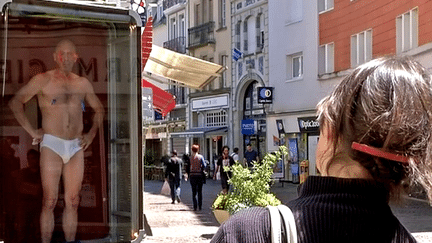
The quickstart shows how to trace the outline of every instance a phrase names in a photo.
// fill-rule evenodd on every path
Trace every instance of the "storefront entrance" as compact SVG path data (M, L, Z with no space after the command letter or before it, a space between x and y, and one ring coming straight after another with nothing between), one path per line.
M251 144L252 148L257 151L261 159L265 155L266 151L266 118L265 109L263 104L258 103L257 98L258 98L257 94L258 82L254 80L247 88L245 93L243 105L243 119L242 123L243 145L243 151L246 151L247 144Z

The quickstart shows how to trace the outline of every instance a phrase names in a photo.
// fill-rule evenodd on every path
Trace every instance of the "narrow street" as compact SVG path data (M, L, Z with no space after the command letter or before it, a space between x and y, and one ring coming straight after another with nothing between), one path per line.
M143 242L148 243L158 242L175 243L191 242L198 243L209 242L219 226L211 210L211 205L217 194L221 190L220 181L207 180L203 188L203 207L202 211L193 211L191 194L191 190L189 182L182 181L181 192L182 203L171 204L170 196L166 196L159 194L164 181L158 181L146 180L144 192L145 202L145 214L153 235L145 237ZM429 206L426 201L410 198L407 199L404 205L392 205L392 210L406 228L421 242L432 242L432 207ZM272 190L282 202L286 202L297 197L297 185L290 183L276 183L272 188Z

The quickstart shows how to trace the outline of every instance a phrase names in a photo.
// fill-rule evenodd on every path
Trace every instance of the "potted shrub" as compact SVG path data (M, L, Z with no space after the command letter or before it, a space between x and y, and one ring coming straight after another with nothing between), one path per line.
M263 159L258 163L254 164L253 170L243 167L240 163L236 162L231 168L227 168L232 172L232 176L228 181L232 189L227 194L219 193L212 205L213 211L217 220L221 223L227 219L231 215L243 209L254 206L260 206L265 207L269 205L276 206L282 203L276 198L274 194L270 193L271 177L273 173L273 167L283 154L287 155L287 148L284 146L280 146L278 151L271 153L267 153Z

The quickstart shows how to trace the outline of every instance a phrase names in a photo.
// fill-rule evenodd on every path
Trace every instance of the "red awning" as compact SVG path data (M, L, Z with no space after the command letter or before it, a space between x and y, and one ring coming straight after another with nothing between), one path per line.
M175 102L175 97L169 93L156 86L149 82L143 79L142 82L142 87L152 88L153 94L153 105L154 109L161 113L164 118L171 110L175 108L176 103ZM149 17L146 24L144 31L142 35L142 69L143 69L150 55L152 48L152 39L153 35L152 30L152 17Z
M147 20L146 25L143 32L141 37L142 53L142 65L141 70L144 70L144 68L150 55L152 48L152 39L153 35L152 28L153 28L152 21L152 17L150 16Z
M142 81L142 87L144 87L151 88L153 92L153 105L154 109L161 113L164 117L173 109L174 109L176 104L175 101L175 97L171 94L170 93L165 91L144 79Z

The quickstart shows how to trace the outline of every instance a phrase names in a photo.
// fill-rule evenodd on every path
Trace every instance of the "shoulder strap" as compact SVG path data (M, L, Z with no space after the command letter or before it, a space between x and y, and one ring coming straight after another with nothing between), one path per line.
M297 243L297 235L295 219L293 214L290 208L282 204L277 206L282 217L285 227L285 233L287 238L287 242L296 243Z
M280 216L279 211L276 206L267 206L270 216L270 220L271 230L270 229L271 235L271 242L274 243L280 243L282 242L281 235L281 220Z
M292 211L288 207L284 205L276 206L267 206L270 215L271 231L271 243L279 243L283 242L282 239L282 233L281 226L283 225L285 233L286 241L284 242L291 243L297 243L297 235L295 221Z

